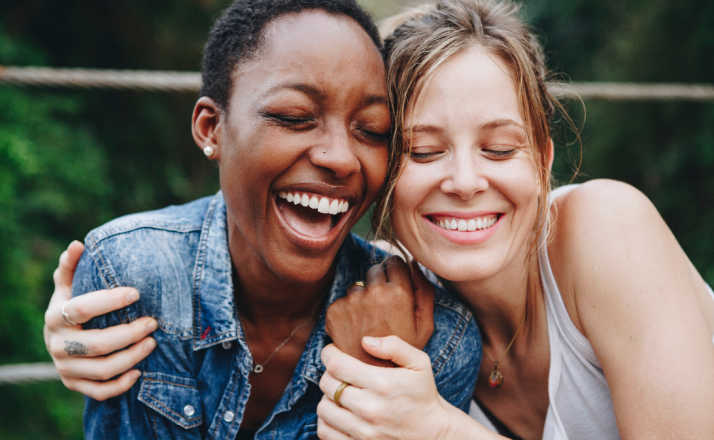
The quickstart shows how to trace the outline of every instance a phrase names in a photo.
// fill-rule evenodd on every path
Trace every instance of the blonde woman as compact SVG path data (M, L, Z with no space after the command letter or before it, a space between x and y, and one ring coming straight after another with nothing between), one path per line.
M396 337L362 338L362 345L373 357L394 362L399 368L382 368L362 363L330 345L321 354L327 370L320 383L325 396L318 407L318 435L324 439L365 438L510 438L579 439L643 438L714 439L714 303L710 292L649 200L637 190L621 182L598 180L549 191L554 150L548 124L559 105L546 89L544 57L537 40L518 17L516 5L506 1L470 0L443 0L409 14L385 42L390 100L395 119L394 145L402 154L391 170L377 222L387 239L395 240L469 304L481 329L484 353L469 415L444 402L435 389L428 356ZM359 298L371 289L369 285L332 305L327 317L333 335L351 331L363 334L373 313ZM411 319L409 310L392 314L394 320ZM343 323L360 322L351 328Z

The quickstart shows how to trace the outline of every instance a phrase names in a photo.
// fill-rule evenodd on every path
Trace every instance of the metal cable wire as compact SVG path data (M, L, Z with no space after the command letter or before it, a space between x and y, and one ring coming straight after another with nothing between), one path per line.
M201 83L200 74L196 72L85 69L69 68L27 67L0 66L0 84L45 87L133 89L163 92L188 92L195 93L199 90ZM585 82L565 83L555 82L549 84L550 91L561 98L580 98L588 100L642 101L646 100L671 101L714 101L714 84L639 83L601 82Z
M39 67L16 67L0 66L0 84L78 88L98 88L135 89L151 91L178 92L198 92L201 82L199 73L193 72L121 70L105 70L66 68L62 69Z
M31 382L55 380L59 380L59 375L52 363L28 363L26 364L17 364L0 366L0 385L11 384L18 384Z

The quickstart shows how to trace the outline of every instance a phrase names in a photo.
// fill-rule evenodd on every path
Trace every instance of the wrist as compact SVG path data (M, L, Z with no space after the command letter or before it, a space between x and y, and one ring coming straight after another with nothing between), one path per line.
M445 409L444 414L441 418L443 422L440 427L438 438L442 440L471 440L475 439L484 440L504 440L506 438L486 428L460 409L451 405L442 398L442 405Z
M464 438L463 434L459 428L460 416L466 415L462 411L452 405L440 396L439 397L439 402L441 410L437 419L439 421L436 438L443 440L448 440Z

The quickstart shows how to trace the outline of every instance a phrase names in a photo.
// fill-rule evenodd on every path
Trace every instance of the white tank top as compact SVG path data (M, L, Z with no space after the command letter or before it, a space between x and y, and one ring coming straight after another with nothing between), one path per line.
M545 297L550 349L550 367L548 379L548 389L549 405L544 425L543 440L602 440L619 438L613 407L608 386L601 367L589 342L573 323L564 304L550 265L547 246L541 246L538 258L543 291ZM469 415L487 428L497 431L495 427L477 404L472 399ZM578 185L568 185L554 190L551 195L551 200L574 189Z

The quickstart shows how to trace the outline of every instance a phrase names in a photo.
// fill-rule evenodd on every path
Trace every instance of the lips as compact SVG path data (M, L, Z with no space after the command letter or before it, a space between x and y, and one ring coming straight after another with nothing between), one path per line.
M338 237L348 219L351 210L350 201L343 197L332 197L314 192L300 191L280 191L275 194L274 201L279 220L288 233L288 237L298 246L318 250L330 246Z

